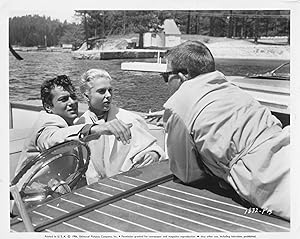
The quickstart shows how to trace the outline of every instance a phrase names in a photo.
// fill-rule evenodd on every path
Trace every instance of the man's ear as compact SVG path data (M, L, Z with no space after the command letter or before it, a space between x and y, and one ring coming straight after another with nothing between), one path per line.
M187 75L186 77L183 73L179 72L178 75L182 82L186 81L187 79L188 81Z
M49 113L53 113L52 108L53 107L46 103L43 105L46 112Z

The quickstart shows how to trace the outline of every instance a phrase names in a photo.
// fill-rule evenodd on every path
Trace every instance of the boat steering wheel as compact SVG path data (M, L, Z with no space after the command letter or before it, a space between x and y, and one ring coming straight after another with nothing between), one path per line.
M67 141L69 142L64 142L50 148L44 152L41 153L26 163L16 176L15 176L11 182L11 186L17 185L22 199L27 209L33 207L69 192L76 188L85 179L84 176L89 164L90 156L90 148L85 144L78 141Z

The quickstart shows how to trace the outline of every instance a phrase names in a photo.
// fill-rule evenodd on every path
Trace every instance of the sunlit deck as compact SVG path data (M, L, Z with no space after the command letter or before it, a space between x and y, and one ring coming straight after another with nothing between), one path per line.
M169 170L167 161L143 168L138 169L100 181L53 200L30 211L29 214L35 231L56 232L288 232L290 226L288 222L262 213L247 213L246 208L239 203L235 195L228 196L225 192L215 190L213 184L207 182L197 187L187 186L173 181L173 176ZM16 218L11 225L11 231L20 232L25 231L24 224Z

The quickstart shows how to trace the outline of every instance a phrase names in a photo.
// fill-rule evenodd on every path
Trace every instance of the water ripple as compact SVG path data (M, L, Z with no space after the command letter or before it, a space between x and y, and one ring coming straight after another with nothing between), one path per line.
M73 60L70 53L52 52L19 52L24 59L23 61L16 60L13 56L9 55L9 96L11 101L15 101L21 99L25 100L40 99L40 86L44 79L52 78L59 74L68 74L76 86L78 86L78 81L83 73L87 70L93 68L102 68L108 71L114 80L113 84L115 88L114 93L114 102L119 106L131 110L146 112L150 109L153 111L157 110L161 110L164 103L169 96L167 87L161 78L158 73L127 72L120 69L121 63L125 61L133 61L124 59L110 60ZM250 60L246 61L225 59L223 60L217 60L217 68L227 75L244 75L248 73L264 72L281 64L277 61L264 61ZM83 102L83 97L79 96L79 100ZM153 60L137 60L135 61L154 61Z

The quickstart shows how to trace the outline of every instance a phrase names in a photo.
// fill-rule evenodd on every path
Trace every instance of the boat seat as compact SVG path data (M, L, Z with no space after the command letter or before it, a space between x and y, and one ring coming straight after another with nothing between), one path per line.
M149 127L150 133L157 139L157 143L165 152L165 135L163 127L160 127L152 124L148 124L148 129Z
M29 131L30 129L28 128L26 129L10 129L10 146L9 144L10 150L10 162L10 180L12 179L15 173L16 168L18 163L19 158L22 151L25 139L28 137Z

